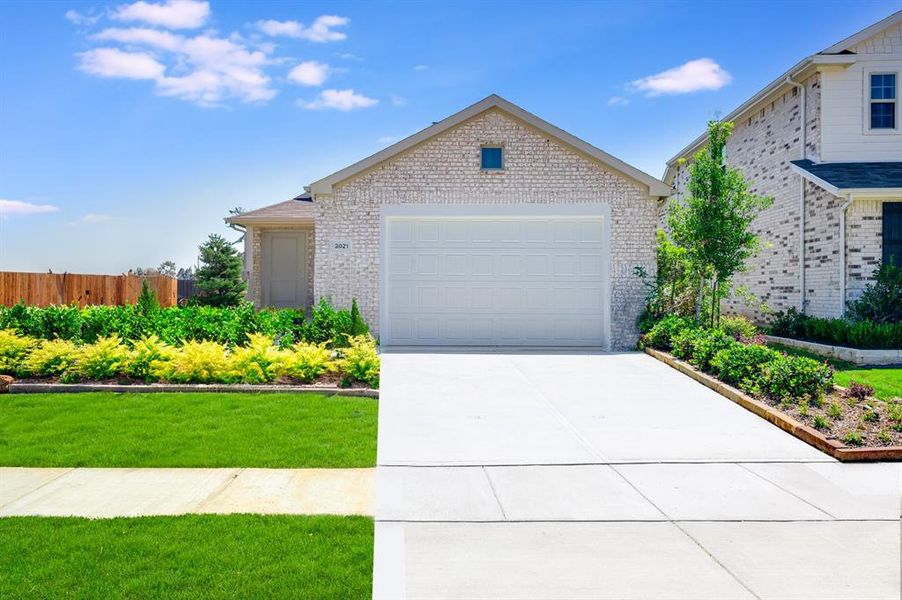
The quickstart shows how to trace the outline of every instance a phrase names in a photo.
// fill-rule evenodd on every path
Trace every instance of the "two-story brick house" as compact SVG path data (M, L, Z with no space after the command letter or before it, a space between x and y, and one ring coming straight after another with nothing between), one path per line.
M752 224L766 245L734 282L765 304L750 303L737 292L723 308L765 320L767 310L803 309L812 316L841 316L848 301L855 299L870 280L877 262L891 260L902 265L902 128L899 96L902 79L902 10L827 49L802 60L724 118L736 125L727 147L727 162L742 171L756 193L773 197L775 202ZM702 135L668 161L664 181L674 189L671 199L681 197L686 192L688 160L706 141Z

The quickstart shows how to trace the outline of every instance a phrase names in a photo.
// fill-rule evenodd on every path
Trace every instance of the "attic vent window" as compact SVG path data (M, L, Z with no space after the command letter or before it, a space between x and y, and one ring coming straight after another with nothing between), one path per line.
M481 168L484 170L503 170L503 148L500 146L483 146L481 149Z

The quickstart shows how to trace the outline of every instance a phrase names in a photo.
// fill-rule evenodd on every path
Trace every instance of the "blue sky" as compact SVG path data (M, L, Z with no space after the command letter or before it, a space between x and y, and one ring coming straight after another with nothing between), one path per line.
M193 264L197 247L211 231L227 234L221 219L233 205L254 208L292 197L308 184L495 92L575 135L658 177L666 160L700 133L708 119L727 113L797 61L900 9L902 2L554 2L353 3L143 1L133 2L7 2L0 4L0 270L115 273L172 259L182 266Z

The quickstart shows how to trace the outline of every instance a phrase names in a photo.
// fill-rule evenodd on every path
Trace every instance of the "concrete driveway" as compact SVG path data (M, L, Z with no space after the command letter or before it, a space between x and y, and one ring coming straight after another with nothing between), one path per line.
M900 464L841 464L645 354L396 352L383 354L377 477L374 598L899 598L902 472Z

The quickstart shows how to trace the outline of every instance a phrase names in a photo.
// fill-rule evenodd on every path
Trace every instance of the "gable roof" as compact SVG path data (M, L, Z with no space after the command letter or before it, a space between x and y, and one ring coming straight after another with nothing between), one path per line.
M309 195L301 195L293 199L266 206L224 219L227 223L239 225L248 225L274 223L300 223L313 222L315 212L313 203Z
M902 9L824 50L803 59L781 75L748 100L721 119L721 122L734 121L765 99L789 85L787 80L797 78L817 65L828 64L851 64L855 62L855 54L849 51L859 43L897 24L902 22ZM676 162L683 158L688 158L703 145L707 139L707 134L702 134L667 161L663 181L668 185L672 185Z
M553 138L649 188L649 196L668 196L671 190L659 180L536 116L494 94L430 126L411 136L343 169L313 183L305 188L312 193L331 193L333 186L394 157L490 109L498 109L526 123Z

